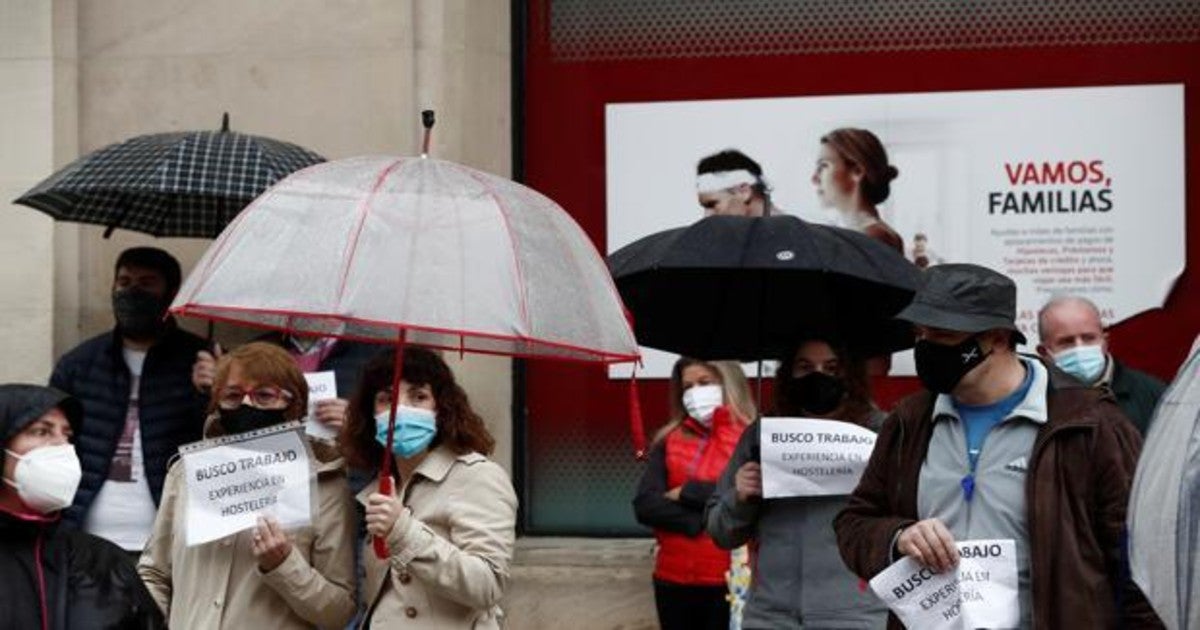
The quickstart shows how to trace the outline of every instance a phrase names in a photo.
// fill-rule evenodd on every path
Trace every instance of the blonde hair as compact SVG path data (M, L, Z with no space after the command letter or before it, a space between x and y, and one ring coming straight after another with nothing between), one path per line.
M737 421L748 425L757 418L757 409L751 394L747 380L740 364L733 361L706 361L682 356L673 367L668 388L670 416L667 423L656 432L654 442L659 441L681 424L687 413L682 404L682 376L685 369L692 366L701 366L714 374L722 387L723 404L728 407Z

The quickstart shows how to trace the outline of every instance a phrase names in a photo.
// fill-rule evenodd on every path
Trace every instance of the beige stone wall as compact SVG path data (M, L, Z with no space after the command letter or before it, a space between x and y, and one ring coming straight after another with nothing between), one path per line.
M60 65L69 66L72 39L69 27L56 32L56 11L62 3L45 0L7 0L0 4L0 212L4 212L0 227L0 346L7 360L0 364L0 381L43 381L51 366L51 347L53 335L55 230L49 218L8 203L60 163L55 120L56 74Z
M217 128L223 112L230 112L233 130L295 141L332 159L363 154L413 154L419 151L419 111L430 107L438 112L433 154L503 175L510 174L509 7L507 0L124 0L2 0L0 10L0 199L8 201L79 155L135 135L174 130ZM150 244L172 251L188 271L208 245L204 239L161 239L119 230L106 241L99 226L56 225L36 210L7 206L0 235L0 345L8 359L0 368L0 381L44 379L58 354L113 325L108 298L114 258L125 247ZM510 465L510 368L508 360L468 358L456 367L475 401L500 439L499 461ZM218 326L218 339L237 342L246 335ZM193 321L186 326L202 333L204 325Z

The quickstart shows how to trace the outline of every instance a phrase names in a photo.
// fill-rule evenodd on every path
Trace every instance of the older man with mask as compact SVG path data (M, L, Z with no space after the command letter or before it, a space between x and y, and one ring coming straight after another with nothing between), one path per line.
M1075 628L1158 627L1157 618L1128 576L1123 560L1124 518L1141 437L1104 392L1084 386L1036 358L1019 355L1014 348L1025 340L1015 325L1016 287L1011 279L990 269L970 264L943 264L927 269L912 303L897 316L914 324L917 339L915 357L917 373L926 389L902 400L883 425L867 467L848 504L834 521L840 552L848 567L867 580L904 555L938 572L951 569L959 560L955 540L1012 539L1016 544L1021 628ZM889 627L901 627L893 616Z
M1158 378L1123 365L1113 357L1108 348L1108 336L1103 328L1098 307L1088 299L1076 296L1060 296L1051 299L1038 313L1038 328L1041 341L1037 348L1038 354L1087 385L1111 391L1121 409L1145 436L1157 405L1167 385Z
M84 473L72 507L65 513L68 521L111 541L134 555L140 554L152 528L169 460L182 444L200 439L207 399L193 388L191 381L193 361L206 344L204 340L177 328L165 313L181 283L181 271L178 261L160 248L138 247L122 251L116 263L111 295L116 327L78 345L59 360L50 378L50 385L79 399L85 415L75 441Z
M702 158L697 165L697 199L706 216L719 215L756 217L781 214L780 210L773 205L770 198L770 188L764 179L761 166L745 154L735 149L727 149Z

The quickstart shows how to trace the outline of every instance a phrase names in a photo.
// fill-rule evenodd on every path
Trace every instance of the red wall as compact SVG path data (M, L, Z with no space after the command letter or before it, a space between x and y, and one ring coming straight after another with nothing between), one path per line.
M1188 122L1200 121L1200 35L1184 43L896 51L892 52L654 58L623 61L563 61L552 58L548 0L530 2L525 85L525 182L556 200L574 216L603 252L605 248L605 177L604 106L608 103L724 98L742 98L1168 83L1185 83L1185 115ZM1200 327L1200 187L1187 187L1187 267L1163 309L1147 312L1112 328L1110 337L1113 351L1124 362L1170 381ZM628 438L625 382L607 380L602 369L532 362L528 374L529 432L550 431L563 418L582 419L603 430L603 440ZM649 431L666 411L663 381L642 382L641 397ZM1200 124L1186 124L1187 181L1200 181ZM880 379L875 395L885 407L916 386L915 379Z

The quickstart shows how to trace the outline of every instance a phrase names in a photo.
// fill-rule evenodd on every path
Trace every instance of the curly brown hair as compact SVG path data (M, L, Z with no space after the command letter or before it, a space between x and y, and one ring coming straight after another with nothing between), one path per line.
M430 385L435 403L437 433L429 447L431 449L443 444L457 454L472 452L491 455L496 442L488 431L481 417L472 410L466 393L457 383L451 370L439 355L424 347L406 346L403 355L402 380L410 386ZM394 374L395 350L390 350L374 357L364 366L358 388L351 399L346 426L339 438L340 448L352 467L369 470L377 470L385 449L376 441L375 396L382 391L390 391Z

